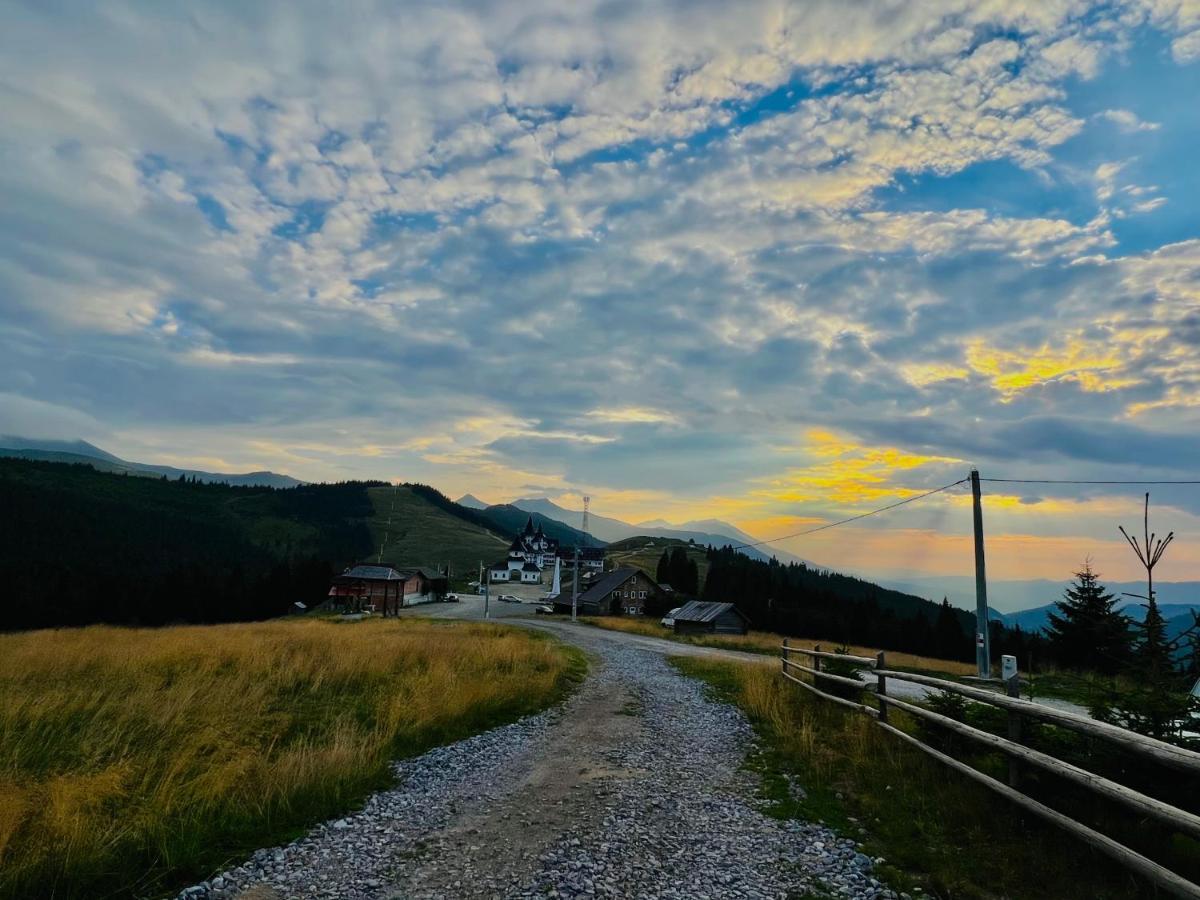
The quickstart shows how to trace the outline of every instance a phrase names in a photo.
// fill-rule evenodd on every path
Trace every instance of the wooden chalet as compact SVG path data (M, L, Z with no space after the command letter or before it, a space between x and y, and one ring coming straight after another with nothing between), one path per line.
M629 567L624 567L596 576L578 598L578 612L582 615L644 615L647 600L652 600L661 593L657 583L640 569ZM555 612L570 612L572 605L570 594L563 594L554 600Z
M445 594L448 587L448 578L435 570L421 567L401 568L389 563L361 563L347 569L333 579L328 595L332 603L347 610L381 612L384 616L398 614L399 608L440 600Z

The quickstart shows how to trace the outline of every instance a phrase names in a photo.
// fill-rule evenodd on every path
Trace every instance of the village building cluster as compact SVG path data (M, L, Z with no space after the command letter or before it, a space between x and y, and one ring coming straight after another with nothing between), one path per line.
M543 573L554 566L559 553L559 541L546 536L540 523L535 529L531 515L523 531L515 536L509 548L506 558L489 566L487 576L490 583L507 582L529 584L540 584L543 580Z

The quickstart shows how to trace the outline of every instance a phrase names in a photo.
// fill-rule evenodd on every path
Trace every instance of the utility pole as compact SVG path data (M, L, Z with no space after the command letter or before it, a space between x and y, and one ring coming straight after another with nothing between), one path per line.
M484 605L484 617L485 619L489 618L489 586L485 578L486 573L482 561L481 560L479 582L484 588L484 596L485 600Z
M981 679L990 677L990 636L985 567L980 478L978 469L972 469L970 474L973 502L973 520L976 586L976 651L978 675Z
M572 589L572 622L577 622L578 592L580 573L580 562L579 547L577 542L574 553L574 571Z

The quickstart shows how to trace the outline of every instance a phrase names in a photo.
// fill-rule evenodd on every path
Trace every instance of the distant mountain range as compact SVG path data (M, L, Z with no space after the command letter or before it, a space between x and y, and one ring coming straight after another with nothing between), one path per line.
M1037 611L1050 608L1061 598L1071 579L1057 581L1045 579L1010 580L988 579L988 601L995 614L1011 624L1021 621L1022 627L1044 625L1044 614ZM952 605L967 609L975 609L975 580L973 576L907 576L894 578L871 576L879 583L889 587L937 600L946 597ZM1184 607L1200 606L1200 582L1193 581L1175 582L1155 582L1156 595L1161 608L1172 605ZM1104 586L1119 599L1124 592L1144 594L1145 582L1112 582L1101 579ZM1135 604L1142 601L1128 599Z
M126 461L83 440L70 441L29 439L17 436L0 435L0 457L15 457L34 460L88 465L100 471L128 474L143 477L166 477L173 480L183 476L189 479L195 477L197 481L224 483L234 486L260 486L286 488L298 486L305 483L289 476L267 471L243 473L217 473L159 465Z
M755 543L758 539L728 523L713 519L699 520L673 525L660 519L635 524L594 514L589 514L589 533L600 541L609 543L637 536L672 538L686 541L691 540L702 546L719 546ZM582 522L582 511L566 509L545 498L524 498L513 501L511 506L578 528ZM773 555L783 562L803 562L800 558L769 545L762 547L749 547L741 551L752 558L767 560Z
M487 509L491 504L486 503L473 495L469 493L459 498L456 502L460 505L470 509L479 510Z

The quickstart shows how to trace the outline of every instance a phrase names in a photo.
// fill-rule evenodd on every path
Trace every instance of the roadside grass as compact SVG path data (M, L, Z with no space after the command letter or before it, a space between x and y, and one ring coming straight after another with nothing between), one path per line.
M376 555L382 546L382 560L400 565L415 565L437 567L450 564L452 589L461 589L467 582L478 578L478 564L488 565L504 556L509 542L482 528L453 516L404 486L371 487L368 492L374 512L368 523Z
M390 762L534 712L558 700L580 680L587 665L582 654L540 634L491 624L407 619L339 623L321 619L138 630L106 627L0 635L0 898L150 897L206 875L256 848L293 838L318 821L348 812L391 779Z
M660 625L656 618L608 617L580 617L579 621L598 627L630 633L661 638L694 645L774 656L779 656L783 636L771 632L751 631L745 635L707 635L694 636L678 635ZM888 666L894 669L933 672L964 676L976 673L973 664L922 656L903 652L886 650ZM840 645L831 641L818 641L802 638L788 638L793 647L812 649L819 645L824 650L832 652ZM880 648L869 648L852 644L848 648L849 654L873 657Z
M760 745L748 763L761 775L762 795L770 815L818 820L863 843L865 853L886 860L876 871L897 890L920 888L938 898L1060 898L1084 900L1122 900L1156 894L1104 856L1036 817L1026 816L982 786L973 783L877 728L867 717L810 696L760 665L675 656L671 661L682 673L705 681L717 697L740 706L754 724ZM1200 855L1195 842L1146 834L1147 824L1126 813L1107 820L1124 828L1123 840L1141 837L1157 850L1140 847L1141 852L1173 857L1162 861L1192 878ZM976 758L970 761L1000 775L1002 761ZM1075 815L1088 803L1065 807Z

